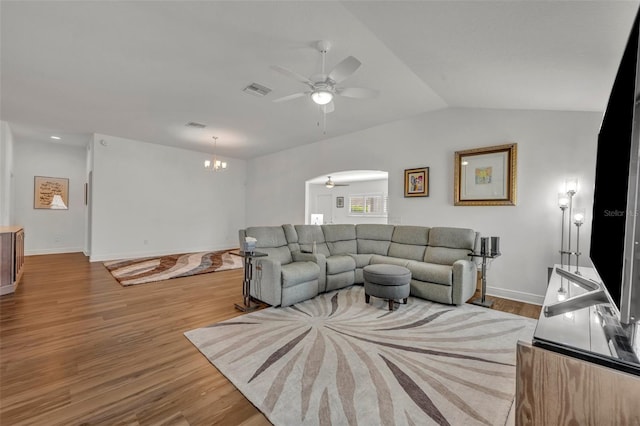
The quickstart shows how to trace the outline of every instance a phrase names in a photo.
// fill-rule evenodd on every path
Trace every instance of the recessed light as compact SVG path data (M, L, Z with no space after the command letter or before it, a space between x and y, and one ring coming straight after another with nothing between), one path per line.
M50 136L50 138L56 140L60 140L61 138L57 136Z

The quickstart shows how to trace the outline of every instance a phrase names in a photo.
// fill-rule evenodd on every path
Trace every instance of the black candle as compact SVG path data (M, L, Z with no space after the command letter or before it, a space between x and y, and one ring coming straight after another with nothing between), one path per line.
M495 236L491 237L491 255L494 256L499 255L500 253L499 245L500 241L500 237L496 237Z
M481 255L487 255L489 251L488 250L489 238L487 237L482 237L481 240Z

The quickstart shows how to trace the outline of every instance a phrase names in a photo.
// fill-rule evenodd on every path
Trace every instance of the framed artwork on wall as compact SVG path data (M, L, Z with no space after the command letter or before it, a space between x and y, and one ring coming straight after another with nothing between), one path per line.
M339 208L344 208L344 198L343 196L339 196L337 197L336 198L336 207Z
M429 167L420 167L422 168L405 169L404 186L404 197L429 197Z
M486 147L455 152L454 165L454 206L489 206L516 205L517 163L517 143Z
M34 179L34 209L45 209L68 210L69 200L68 202L69 192L69 178L62 178L35 176Z

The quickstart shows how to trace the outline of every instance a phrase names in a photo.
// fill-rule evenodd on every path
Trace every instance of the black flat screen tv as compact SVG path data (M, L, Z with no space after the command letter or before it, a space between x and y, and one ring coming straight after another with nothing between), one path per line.
M640 33L638 14L632 28L613 86L598 136L590 254L590 260L608 292L611 300L619 311L621 322L627 324L638 320L640 312L640 253L638 229L638 154L640 135L640 110L637 105L640 95L638 50Z

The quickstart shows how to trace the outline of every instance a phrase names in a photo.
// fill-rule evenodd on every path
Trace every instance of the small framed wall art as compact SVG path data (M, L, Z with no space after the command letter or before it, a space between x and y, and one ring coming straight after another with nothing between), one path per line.
M68 210L69 200L68 202L69 192L69 178L62 178L35 176L34 179L34 209L47 209Z
M343 196L339 196L337 197L336 198L336 207L339 208L344 208L344 198Z
M459 206L491 206L516 205L517 163L517 143L486 147L455 152L454 165L454 205Z
M405 169L404 186L404 197L429 197L429 167L420 167L422 168Z

